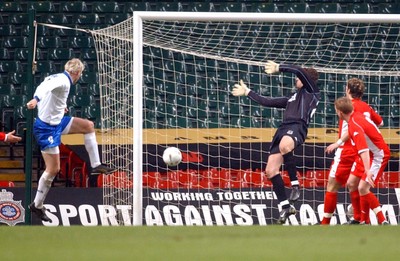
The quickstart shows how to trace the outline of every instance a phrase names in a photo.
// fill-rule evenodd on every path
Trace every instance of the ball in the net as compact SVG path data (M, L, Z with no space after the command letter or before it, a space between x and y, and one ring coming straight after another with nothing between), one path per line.
M174 147L169 147L163 151L163 160L167 166L175 166L179 164L182 160L182 156L181 152L178 148Z

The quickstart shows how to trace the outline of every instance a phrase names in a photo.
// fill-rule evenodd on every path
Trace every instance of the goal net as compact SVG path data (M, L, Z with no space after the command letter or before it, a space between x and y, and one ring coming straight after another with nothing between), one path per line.
M399 19L391 15L321 14L289 14L135 12L133 17L119 24L92 32L96 45L101 96L101 107L103 138L102 154L104 162L118 168L119 172L104 182L104 204L130 206L132 217L120 215L120 225L265 225L275 223L279 212L278 202L264 173L270 142L282 119L283 109L262 107L246 97L235 97L231 95L232 86L242 80L254 91L270 97L289 96L293 90L295 75L283 73L268 75L263 70L267 60L316 68L320 74L319 87L321 91L321 100L311 123L305 144L295 150L298 177L302 189L301 198L295 205L298 213L289 218L287 224L308 225L319 223L323 214L323 202L329 169L334 155L325 155L325 147L338 139L338 122L333 103L336 98L343 96L346 82L351 76L363 79L366 85L366 92L363 98L384 118L383 134L393 153L391 160L376 192L390 223L396 224L399 216L399 97L400 93L399 32ZM350 203L348 193L344 188L339 191L337 208L331 224L347 223L346 211ZM167 167L162 160L162 152L169 146L179 147L183 155L183 161L176 167ZM289 196L290 182L283 164L282 172ZM376 224L375 217L371 211L371 223Z

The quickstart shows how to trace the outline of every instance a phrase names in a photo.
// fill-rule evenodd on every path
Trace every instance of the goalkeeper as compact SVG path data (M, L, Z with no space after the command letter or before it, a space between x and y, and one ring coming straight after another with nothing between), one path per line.
M296 75L296 80L295 84L296 90L291 97L268 97L262 96L250 90L241 79L240 84L235 84L232 93L235 96L247 96L254 101L266 107L285 108L282 123L277 130L271 143L270 150L270 154L268 158L265 172L267 176L272 182L274 191L282 208L279 214L278 223L284 224L289 216L296 213L296 209L290 203L286 195L283 179L280 173L280 168L284 160L287 162L293 161L288 157L293 157L292 153L295 148L303 144L307 135L309 122L315 111L320 98L320 93L317 86L318 76L318 72L312 68L304 68L294 65L278 64L272 61L268 61L265 67L265 72L269 74L280 72L289 72Z

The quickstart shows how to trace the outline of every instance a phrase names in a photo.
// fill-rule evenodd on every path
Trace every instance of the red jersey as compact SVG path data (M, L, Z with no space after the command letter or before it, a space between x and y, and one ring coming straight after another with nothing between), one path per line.
M0 132L0 141L4 141L6 136L6 133L2 132Z
M359 112L354 112L350 117L348 124L348 131L351 139L354 143L355 148L358 154L364 151L368 150L372 153L373 157L382 157L382 152L386 155L390 155L390 151L388 146L385 142L383 137L380 131L374 122L369 118L365 116Z
M382 125L383 121L381 116L376 112L375 112L373 108L363 101L359 99L352 99L353 109L354 107L354 112L359 112L365 116L366 117L370 119L378 126ZM356 150L355 152L353 146L349 138L341 147L343 149L341 153L343 156L352 155L356 154ZM342 137L344 133L346 133L348 129L347 122L340 120L339 123L339 138L341 138Z

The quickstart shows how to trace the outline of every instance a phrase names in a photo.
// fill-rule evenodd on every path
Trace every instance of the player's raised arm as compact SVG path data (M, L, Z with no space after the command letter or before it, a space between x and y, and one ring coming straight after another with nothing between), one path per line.
M239 84L235 84L232 91L232 95L237 96L247 96L250 91L246 84L244 84L243 80L240 80Z
M269 74L273 74L274 73L279 72L279 64L276 63L276 62L269 60L268 60L265 66L265 72Z
M279 72L290 72L296 74L296 75L303 84L307 91L311 93L318 93L319 91L317 84L318 78L318 74L316 70L312 68L303 68L297 65L279 64L273 61L270 60L266 62L265 68L265 72L269 74L271 74Z
M243 81L244 80L240 80L239 84L235 84L232 90L232 95L237 96L247 96L252 100L262 105L267 107L284 108L286 107L288 99L287 97L278 97L274 98L268 97L263 96L256 93L249 88L247 86Z

